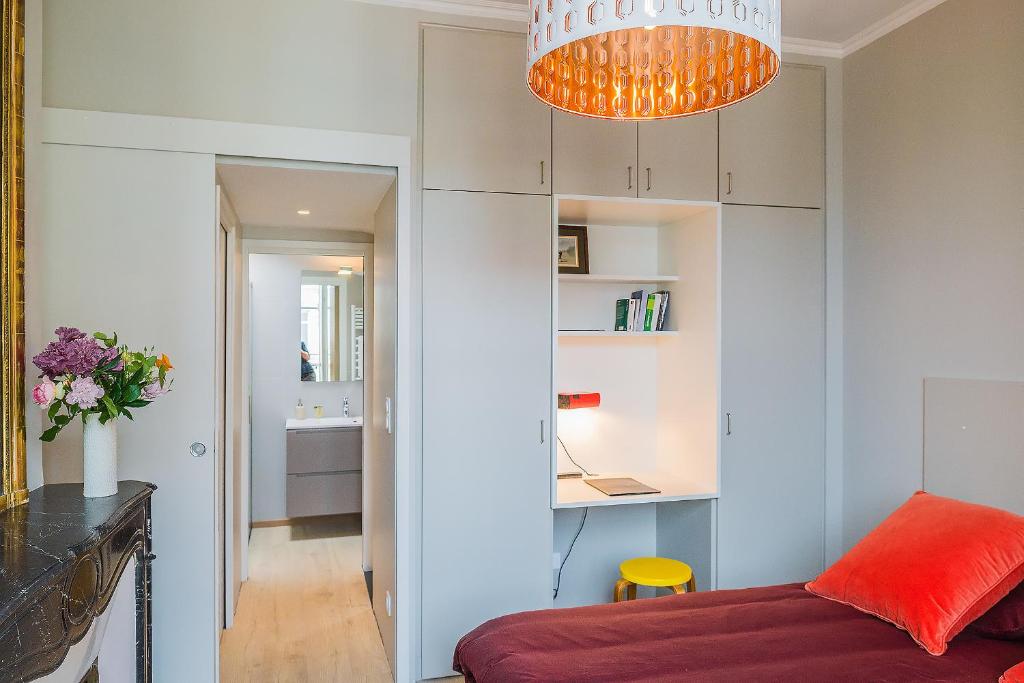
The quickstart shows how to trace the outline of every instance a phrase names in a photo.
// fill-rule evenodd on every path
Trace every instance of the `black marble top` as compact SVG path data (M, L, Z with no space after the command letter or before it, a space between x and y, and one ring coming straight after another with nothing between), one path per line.
M45 485L31 492L28 503L0 512L0 624L19 611L25 600L31 600L35 591L45 587L72 565L77 557L100 541L132 509L155 490L155 485L136 481L120 481L117 494L102 498L84 498L81 483Z

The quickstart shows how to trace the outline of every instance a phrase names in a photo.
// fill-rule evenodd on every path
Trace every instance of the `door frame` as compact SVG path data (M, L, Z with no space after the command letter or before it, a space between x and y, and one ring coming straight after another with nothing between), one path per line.
M414 486L413 452L418 449L420 437L416 427L421 421L421 404L412 398L422 373L421 360L416 351L420 334L414 302L413 283L418 281L420 268L419 241L413 225L412 145L409 136L401 136L173 117L129 114L43 107L40 118L40 142L47 143L192 153L216 156L228 156L389 167L397 170L397 312L396 395L395 402L397 583L400 600L395 607L397 643L395 680L412 681L418 645L419 585L414 579L413 564L420 535L413 512L418 506L418 486ZM219 646L215 642L218 664L214 679L219 680ZM210 567L210 581L217 580L215 567ZM211 219L216 207L210 206Z

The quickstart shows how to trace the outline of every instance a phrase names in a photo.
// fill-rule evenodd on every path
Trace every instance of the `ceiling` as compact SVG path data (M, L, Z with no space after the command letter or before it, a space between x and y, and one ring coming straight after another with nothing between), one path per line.
M372 233L374 214L381 200L394 181L394 174L372 171L357 171L330 169L315 169L229 162L218 164L217 172L224 189L242 224L248 226L264 227L350 230ZM298 210L309 210L309 215L299 215Z

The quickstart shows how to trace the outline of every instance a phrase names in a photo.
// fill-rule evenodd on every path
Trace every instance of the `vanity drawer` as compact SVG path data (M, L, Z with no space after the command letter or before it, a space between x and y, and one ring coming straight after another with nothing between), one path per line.
M288 430L287 435L287 471L288 475L322 472L358 471L362 469L362 428L332 428L297 430Z
M286 503L286 513L289 518L311 516L356 513L362 512L362 476L360 472L341 472L324 474L293 474L287 476Z

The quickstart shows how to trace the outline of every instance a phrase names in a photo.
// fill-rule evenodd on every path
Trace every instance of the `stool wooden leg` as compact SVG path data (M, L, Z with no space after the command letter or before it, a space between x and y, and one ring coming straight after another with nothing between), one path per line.
M637 600L637 585L634 583L630 583L627 589L627 600Z
M627 591L629 587L634 585L632 583L624 579L619 579L616 583L614 589L614 602L620 602L626 600Z
M687 582L686 587L687 592L697 592L697 587L695 577L691 576L690 580Z
M687 592L682 585L676 585L670 587L674 594L681 594L685 592Z

